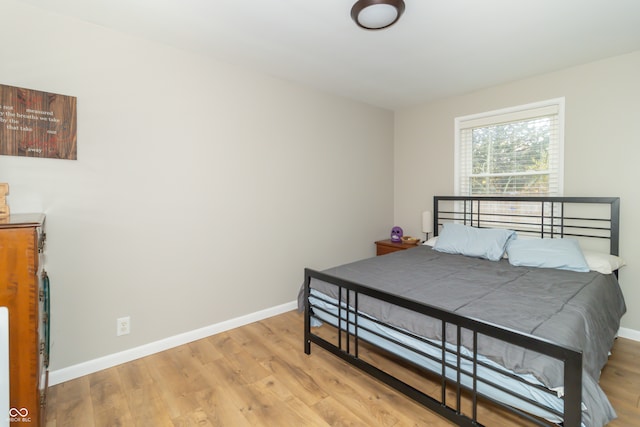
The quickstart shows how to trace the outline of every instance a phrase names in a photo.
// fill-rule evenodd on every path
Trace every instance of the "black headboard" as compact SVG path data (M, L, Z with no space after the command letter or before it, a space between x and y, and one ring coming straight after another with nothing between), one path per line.
M473 196L434 196L433 206L434 236L438 235L439 229L445 222L455 222L481 228L507 228L515 230L519 234L550 238L576 237L580 240L609 240L609 254L619 255L619 229L620 199L616 197L509 197Z

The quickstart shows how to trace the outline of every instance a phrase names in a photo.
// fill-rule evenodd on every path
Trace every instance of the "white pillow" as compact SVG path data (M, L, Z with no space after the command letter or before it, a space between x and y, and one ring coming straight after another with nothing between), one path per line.
M432 247L435 245L438 239L438 236L434 236L423 243L423 245L429 246Z
M610 274L614 271L626 265L625 261L621 257L613 255L593 251L583 250L583 254L586 260L590 270L599 272L603 274Z

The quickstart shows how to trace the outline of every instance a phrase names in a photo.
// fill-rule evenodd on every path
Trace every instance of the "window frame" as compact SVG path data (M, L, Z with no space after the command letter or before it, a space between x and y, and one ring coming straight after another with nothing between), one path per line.
M565 116L565 97L560 97L547 100L470 115L455 118L454 179L454 195L459 196L475 196L471 192L471 185L468 190L469 194L462 194L462 177L463 169L461 156L462 148L462 136L463 130L473 127L486 127L512 121L523 121L539 117L541 111L557 109L554 113L557 117L557 167L555 171L557 178L557 192L543 195L548 196L562 196L564 192L564 138ZM517 195L523 193L511 193L508 195Z

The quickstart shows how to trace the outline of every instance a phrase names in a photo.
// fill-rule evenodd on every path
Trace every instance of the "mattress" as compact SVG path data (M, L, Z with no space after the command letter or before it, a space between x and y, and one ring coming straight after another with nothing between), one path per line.
M598 384L601 369L606 362L626 307L616 277L593 272L579 273L562 270L521 267L513 267L505 260L496 262L433 251L430 247L420 246L413 249L364 260L325 270L325 273L462 315L532 335L581 350L583 354L583 425L591 427L604 425L615 417L615 413ZM547 388L562 392L563 371L560 363L534 352L484 337L478 341L478 351L487 359L519 375L533 377ZM358 309L372 318L432 340L456 344L456 335L448 329L444 338L440 322L399 307L360 295ZM330 299L338 299L338 287L314 280L311 288ZM463 334L461 345L471 348L470 336Z

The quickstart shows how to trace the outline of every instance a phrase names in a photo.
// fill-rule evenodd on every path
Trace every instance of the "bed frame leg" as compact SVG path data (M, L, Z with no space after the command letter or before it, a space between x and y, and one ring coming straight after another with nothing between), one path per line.
M305 309L304 318L304 350L305 354L309 355L311 352L310 325L310 315L308 310L311 309L307 306Z
M310 292L310 284L311 278L309 274L308 269L305 268L304 275L304 339L304 351L308 356L311 352L311 341L310 336L311 332L310 328L311 324L310 320L311 314L311 305L309 300Z

